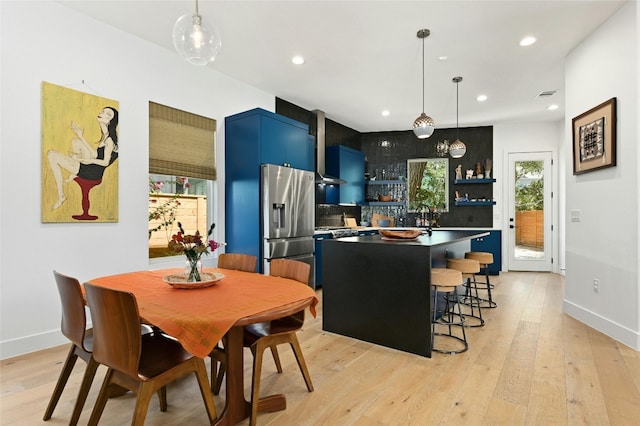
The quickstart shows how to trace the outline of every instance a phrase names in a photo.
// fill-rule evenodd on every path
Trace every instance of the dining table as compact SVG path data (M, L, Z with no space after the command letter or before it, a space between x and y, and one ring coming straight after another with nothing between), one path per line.
M319 300L313 288L293 280L257 273L217 268L205 268L202 272L218 279L206 287L173 286L170 278L184 273L183 269L165 269L138 271L94 278L88 281L92 284L132 293L135 297L142 322L157 327L180 342L185 350L198 357L206 358L221 340L225 348L227 368L226 379L225 406L213 425L235 425L250 415L251 405L244 395L244 369L243 328L247 325L281 318L308 308L314 317ZM286 409L286 399L284 395L278 394L260 398L258 412L270 412Z

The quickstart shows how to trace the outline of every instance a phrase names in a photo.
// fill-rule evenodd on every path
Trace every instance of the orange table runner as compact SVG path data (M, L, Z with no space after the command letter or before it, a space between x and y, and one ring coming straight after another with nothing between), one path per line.
M213 271L221 273L226 276L211 287L198 289L175 289L163 281L163 277L172 274L184 273L179 269L168 269L152 271L143 271L96 278L88 281L96 285L131 292L136 298L141 318L158 327L168 334L178 339L187 351L202 358L206 357L229 329L240 319L303 300L313 298L310 310L315 318L318 299L314 291L308 286L289 279L239 271L215 268L207 268L205 272Z

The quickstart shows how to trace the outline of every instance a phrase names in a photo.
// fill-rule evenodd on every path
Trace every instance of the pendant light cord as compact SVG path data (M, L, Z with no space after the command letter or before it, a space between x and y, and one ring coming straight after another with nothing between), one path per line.
M199 15L199 13L198 0L196 0L196 15Z
M424 109L425 99L425 62L424 55L425 51L424 46L424 41L425 37L423 37L422 40L422 112L424 113L425 107Z
M459 91L458 89L459 85L459 81L457 81L456 84L456 139L459 140Z

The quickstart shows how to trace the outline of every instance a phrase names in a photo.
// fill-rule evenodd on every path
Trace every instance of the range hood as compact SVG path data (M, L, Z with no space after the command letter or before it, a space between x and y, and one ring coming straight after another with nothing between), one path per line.
M316 151L317 158L316 177L315 182L317 183L329 185L337 185L347 183L347 182L339 178L326 175L326 170L325 166L326 158L326 154L325 147L326 149L325 116L325 112L318 110L313 110L316 116L317 128L316 140L317 152Z

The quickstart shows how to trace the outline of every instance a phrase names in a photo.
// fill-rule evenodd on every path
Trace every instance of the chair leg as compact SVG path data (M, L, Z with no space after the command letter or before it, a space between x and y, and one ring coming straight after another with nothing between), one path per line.
M159 398L159 404L161 412L166 412L168 407L167 401L166 390L166 386L162 386L161 388L157 390L158 400Z
M480 327L485 325L485 321L482 316L482 300L479 295L478 289L478 285L475 274L471 274L470 276L467 276L465 284L465 294L462 301L460 303L469 307L470 309L470 315L467 316L478 321L474 323L465 324L468 327ZM477 315L476 312L476 307L477 309Z
M222 362L221 361L219 369L217 373L217 376L215 384L216 385L212 384L213 390L214 395L218 395L220 392L221 387L226 373L226 364Z
M100 418L104 410L107 401L109 397L109 387L112 378L114 374L114 370L109 369L106 374L90 417L88 424L88 426L97 426Z
M50 419L62 393L79 355L76 354L76 346L72 344L59 377L53 393L42 420L46 421Z
M490 282L488 269L488 265L485 265L485 276L487 289L488 299L488 308L495 308L497 307L497 303L493 301L491 292L492 286Z
M199 359L194 359L195 366L194 371L205 406L209 419L210 423L213 423L217 417L215 405L212 395L208 388L206 368L203 361Z
M281 374L283 370L281 364L276 344L270 347L270 348L276 367L279 374Z
M455 287L451 292L445 292L445 309L444 313L440 319L436 320L437 314L434 307L432 326L432 335L431 339L432 345L432 352L437 352L449 354L455 354L464 352L468 350L468 344L466 340L465 324L466 318L460 302L460 297ZM435 336L441 336L441 339L452 339L461 343L462 345L461 349L448 349L435 347ZM444 333L436 332L436 325L446 326L448 333ZM452 326L460 326L462 337L454 335ZM438 290L436 286L433 291L434 295L434 301L437 301L437 296ZM459 317L458 321L454 321L454 317ZM454 312L457 306L458 312Z
M295 334L291 334L290 339L290 345L292 349L296 359L301 372L305 381L307 388L309 392L313 392L314 389L310 375L297 337Z
M151 399L154 393L153 383L149 382L144 382L139 385L131 426L143 426ZM165 409L160 411L166 411L166 387L163 386L162 388L158 390L159 395L164 393L164 398L161 397L161 408L163 403L162 398L164 401Z
M74 409L72 415L70 422L70 426L75 426L78 422L84 405L89 392L99 364L91 356L87 363L87 364L83 378Z

